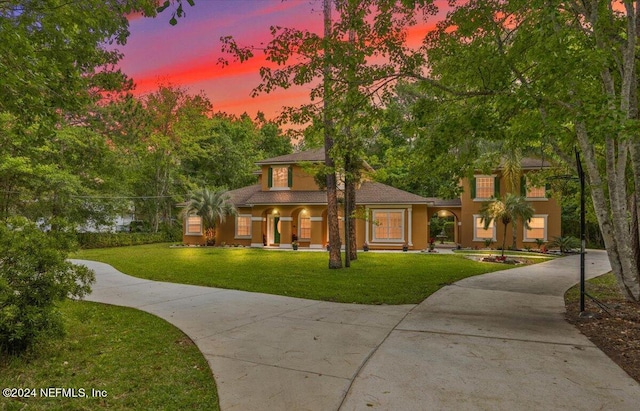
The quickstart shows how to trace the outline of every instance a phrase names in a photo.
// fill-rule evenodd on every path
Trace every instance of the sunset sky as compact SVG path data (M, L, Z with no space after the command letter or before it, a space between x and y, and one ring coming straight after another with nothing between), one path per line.
M185 17L179 19L177 26L171 26L169 22L173 9L168 9L155 18L134 17L130 19L130 34L127 45L118 47L124 56L120 63L122 70L137 83L134 94L139 95L155 91L160 83L170 83L184 88L193 95L203 90L214 106L214 110L238 115L246 112L253 118L259 110L264 112L269 119L278 114L282 106L295 106L308 100L309 88L300 87L251 98L251 90L260 83L259 69L265 62L264 57L259 51L251 61L243 63L233 63L223 68L216 62L222 57L220 36L233 35L240 45L259 45L270 40L269 28L273 25L305 29L318 33L322 33L322 0L195 0L195 6L191 7L184 1ZM410 45L419 45L426 32L434 26L437 17L431 17L409 32Z

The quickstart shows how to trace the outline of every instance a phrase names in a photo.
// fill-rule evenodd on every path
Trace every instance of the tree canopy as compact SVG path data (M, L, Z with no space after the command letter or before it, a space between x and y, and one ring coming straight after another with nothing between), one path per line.
M543 157L575 167L573 151L576 146L582 153L589 180L594 208L614 272L625 295L636 301L640 299L640 243L638 194L640 190L640 140L638 136L637 65L637 17L640 5L637 1L474 1L456 7L426 40L429 76L422 79L421 87L425 92L425 100L444 105L434 111L446 116L452 135L458 135L460 142L449 147L457 150L491 141L536 152ZM454 115L463 105L469 108L463 116Z

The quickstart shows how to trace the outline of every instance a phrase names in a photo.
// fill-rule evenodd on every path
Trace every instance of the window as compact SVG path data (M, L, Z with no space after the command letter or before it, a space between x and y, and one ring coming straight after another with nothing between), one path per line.
M199 216L193 215L187 217L186 224L186 235L203 235L202 226L202 218Z
M311 222L309 214L302 211L299 216L299 233L298 235L299 239L311 239Z
M251 238L251 215L238 215L236 218L236 235L235 233L236 238Z
M492 197L496 194L495 185L495 177L491 176L477 176L475 179L475 194L474 198L483 199L488 199Z
M528 242L534 242L537 238L547 242L547 215L536 215L528 222L529 229L525 228L524 233L524 237L523 241Z
M275 189L286 189L291 187L291 172L290 167L282 166L284 167L274 167L270 168L269 175L269 179L268 184L270 188Z
M496 225L494 220L486 230L484 227L484 222L481 216L477 215L474 215L474 241L483 241L487 239L491 239L495 241L496 239Z
M546 198L545 186L539 187L529 186L527 183L526 197L529 198Z
M380 211L373 211L373 220L374 224L373 237L373 241L387 240L385 241L402 242L404 239L404 210L382 210Z
M529 180L525 175L521 179L521 195L526 197L527 199L546 200L546 186L535 186L529 182Z

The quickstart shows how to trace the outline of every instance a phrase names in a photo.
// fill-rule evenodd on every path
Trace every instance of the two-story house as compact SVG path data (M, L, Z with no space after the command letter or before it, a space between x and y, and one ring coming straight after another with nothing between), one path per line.
M324 249L328 242L327 205L326 192L319 187L305 165L324 162L324 149L315 149L258 161L257 184L230 191L231 199L239 213L219 225L216 234L216 244L239 244L245 246L291 248L294 238L302 248ZM484 247L484 237L489 237L497 241L501 235L495 228L480 230L476 228L478 211L488 192L484 176L476 176L472 187L467 188L471 182L465 180L465 193L460 199L450 200L423 197L380 183L366 180L360 183L356 192L357 213L356 228L357 245L360 249L366 242L371 249L400 249L405 244L411 249L419 250L426 249L430 240L429 223L431 216L453 216L455 227L453 240L464 247ZM531 195L542 196L531 199L543 206L531 222L532 231L523 233L524 242L533 237L546 239L554 235L559 235L560 225L560 211L554 200L548 199L539 191L532 190ZM203 244L205 240L200 217L194 215L185 218L183 242L187 244ZM492 177L495 184L499 184L499 173Z
M460 241L464 246L479 247L488 239L498 244L502 244L503 234L503 228L496 222L485 231L480 212L483 204L493 197L501 198L508 192L509 186L507 179L502 176L501 168L497 169L493 174L477 174L471 179L464 179L462 183L464 190L461 196L460 221ZM528 223L528 229L521 222L517 222L517 248L523 248L527 246L535 248L537 239L547 242L561 235L561 208L555 199L548 196L547 187L532 185L527 178L527 174L549 167L547 163L538 159L524 158L521 163L522 176L516 189L519 195L523 196L535 210L534 216ZM511 245L512 227L510 223L507 228L507 245Z

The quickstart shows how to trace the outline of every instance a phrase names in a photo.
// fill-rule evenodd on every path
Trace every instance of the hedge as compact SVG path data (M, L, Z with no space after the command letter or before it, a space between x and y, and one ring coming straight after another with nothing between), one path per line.
M80 248L87 249L98 248L117 247L156 243L175 241L169 234L160 232L161 233L78 233L77 235Z

